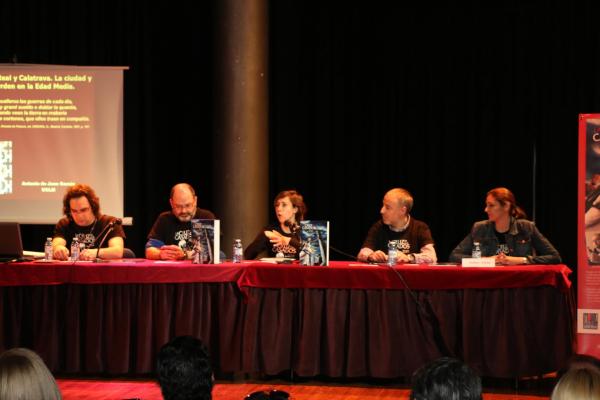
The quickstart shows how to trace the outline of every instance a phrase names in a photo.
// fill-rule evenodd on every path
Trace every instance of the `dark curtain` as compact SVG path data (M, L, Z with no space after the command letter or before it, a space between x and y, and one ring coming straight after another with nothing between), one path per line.
M563 368L572 354L572 310L569 295L547 286L530 288L481 290L477 289L427 291L338 289L271 289L249 288L245 299L234 283L215 283L25 286L0 288L0 350L20 346L37 351L54 373L128 375L152 373L159 348L175 336L192 335L202 339L209 349L216 373L261 373L276 375L291 370L297 376L358 377L391 378L410 377L417 368L443 355L461 358L483 376L500 377L534 376Z
M577 114L600 111L599 34L591 1L567 6L551 3L513 2L498 7L423 7L393 6L377 3L360 5L277 0L270 2L270 196L290 186L302 191L308 204L310 218L331 220L331 245L356 255L368 228L377 218L383 192L394 186L406 187L415 195L414 217L429 222L442 261L476 221L485 218L483 207L486 190L506 185L571 266L576 267L576 231ZM213 61L224 42L214 34L216 1L199 4L102 1L82 2L59 0L44 4L28 0L11 0L0 2L0 60L38 63L129 66L125 81L125 213L134 217L135 226L126 228L128 245L141 254L145 237L157 213L167 207L168 188L177 181L190 181L198 188L200 205L218 210L212 199L222 180L219 154L211 150L217 134L213 128ZM26 228L26 247L40 250L49 227Z
M473 221L487 218L483 211L486 191L498 186L508 186L543 233L554 243L570 266L576 267L576 198L578 113L600 111L599 78L599 35L590 6L562 8L547 2L541 8L530 4L472 8L452 7L427 8L373 5L369 7L306 2L271 1L271 179L273 193L286 186L297 186L307 197L310 218L330 218L333 245L356 254L369 227L377 218L384 192L394 186L409 188L416 200L412 215L430 224L440 259L446 259L451 249L467 234Z

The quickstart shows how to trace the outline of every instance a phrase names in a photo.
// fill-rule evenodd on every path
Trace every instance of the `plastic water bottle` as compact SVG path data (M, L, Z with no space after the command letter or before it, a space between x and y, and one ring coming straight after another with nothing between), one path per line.
M48 237L46 241L44 246L45 260L48 261L52 261L53 259L52 237Z
M79 258L80 250L80 246L79 241L77 237L74 237L71 244L71 261L77 261Z
M481 258L482 255L481 250L480 244L479 242L475 242L473 243L472 254L472 258Z
M397 241L393 240L389 240L391 241L388 241L388 257L387 264L391 266L396 264L397 262Z
M232 262L235 263L241 263L243 259L243 248L242 244L241 239L235 239L233 245L232 258Z

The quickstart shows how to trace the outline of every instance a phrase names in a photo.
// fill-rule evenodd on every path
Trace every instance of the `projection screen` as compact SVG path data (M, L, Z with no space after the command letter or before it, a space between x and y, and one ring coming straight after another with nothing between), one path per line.
M102 212L118 217L123 217L124 208L123 169L123 71L128 67L92 67L20 64L0 64L0 221L12 221L22 223L54 224L62 216L62 198L66 189L75 183L85 183L92 186L100 198Z

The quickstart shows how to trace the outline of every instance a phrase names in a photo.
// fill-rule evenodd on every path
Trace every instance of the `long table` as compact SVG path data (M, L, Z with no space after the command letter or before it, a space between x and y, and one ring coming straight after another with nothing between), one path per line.
M202 338L208 347L215 367L223 372L278 374L287 370L303 376L396 378L409 376L422 364L443 355L460 357L484 376L515 377L538 375L564 367L572 352L573 330L573 305L569 279L570 269L565 265L470 268L452 266L406 265L391 267L333 261L329 267L309 267L252 262L239 264L199 265L180 262L156 262L145 260L126 260L118 262L94 263L21 263L0 265L0 347L26 346L39 352L55 373L103 374L139 374L152 372L159 347L175 336L187 334Z

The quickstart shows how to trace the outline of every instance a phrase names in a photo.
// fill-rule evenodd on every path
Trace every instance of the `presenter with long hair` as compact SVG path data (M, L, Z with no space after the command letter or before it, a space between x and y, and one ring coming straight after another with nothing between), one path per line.
M77 184L68 188L63 198L63 209L64 217L59 220L55 227L52 243L54 260L68 260L70 253L71 242L74 238L78 239L79 243L85 245L85 249L79 254L79 260L91 261L97 258L108 259L123 258L125 233L115 217L100 213L100 201L93 188L85 184ZM107 238L99 252L96 247L100 245L105 232L109 232ZM112 223L113 229L107 231Z
M265 254L269 257L275 257L298 258L299 253L301 246L301 242L299 236L299 222L302 221L306 212L306 207L302 195L294 190L286 190L279 193L274 200L274 211L278 222L267 226L260 232L259 232L253 242L244 250L244 259L256 259L260 254Z
M500 187L490 190L487 194L484 209L488 216L487 220L476 222L469 233L451 253L449 259L454 262L460 262L462 258L470 258L474 242L480 242L482 257L495 257L496 264L505 265L536 264L554 264L562 262L559 253L548 240L539 231L534 222L527 220L525 212L516 204L515 195L507 188Z

